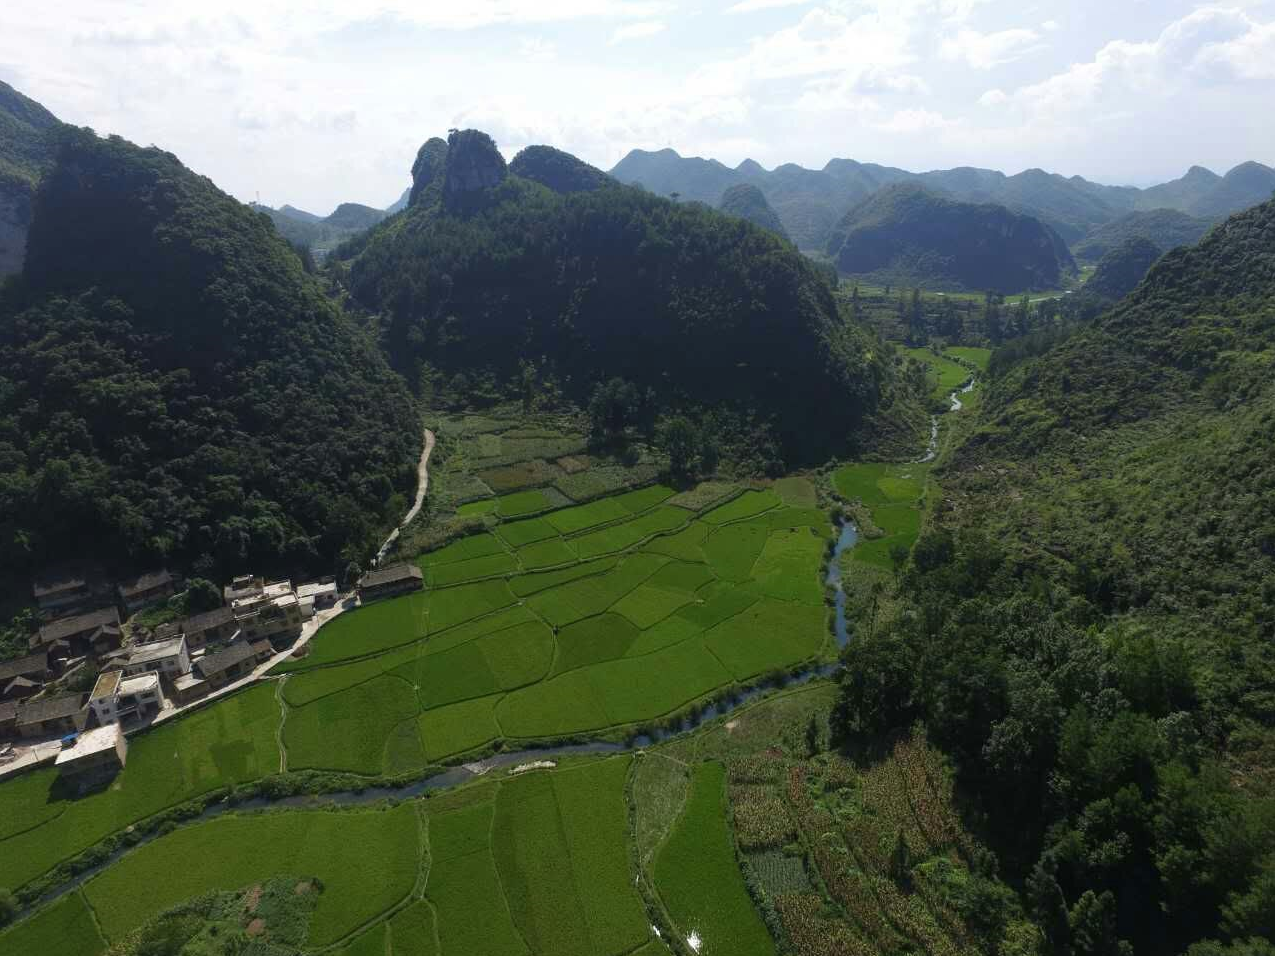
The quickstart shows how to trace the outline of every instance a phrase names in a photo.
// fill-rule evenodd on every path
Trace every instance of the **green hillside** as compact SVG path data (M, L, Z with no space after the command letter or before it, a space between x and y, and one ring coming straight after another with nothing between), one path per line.
M788 235L779 217L767 201L760 189L749 184L740 184L728 188L722 195L718 208L724 213L744 219L787 239Z
M818 447L844 446L881 404L892 377L868 333L838 317L831 291L816 268L775 235L746 222L689 204L675 204L635 189L605 189L562 195L509 172L491 140L476 131L453 134L443 173L440 202L426 189L406 217L399 217L372 231L349 266L350 289L360 305L389 317L385 336L392 359L411 383L489 374L501 381L520 380L528 362L559 383L568 397L584 402L599 381L619 377L651 391L657 406L686 408L726 406L771 424L784 449L799 455ZM815 431L805 426L816 415L826 426ZM809 387L792 389L798 378Z
M1133 212L1096 228L1071 247L1074 256L1080 262L1096 264L1102 257L1128 239L1139 238L1148 240L1163 250L1194 244L1213 226L1213 220L1194 217L1172 209L1158 209L1145 212Z
M510 172L517 176L537 182L556 192L563 193L590 191L609 185L614 185L614 181L605 173L569 154L549 146L537 145L527 147L520 151L510 164Z
M941 197L915 184L900 184L880 191L847 213L829 240L827 252L842 274L882 283L932 288L1010 293L1056 288L1075 267L1065 244L1053 230L1034 219L1012 213L1004 207L964 203Z
M1116 301L1133 291L1151 267L1162 256L1162 249L1153 242L1145 238L1134 237L1127 239L1104 255L1084 286L1084 292L1105 300Z
M918 541L901 588L910 609L870 639L851 646L842 712L846 731L869 736L919 720L952 758L1010 878L1023 883L1023 900L1057 952L1182 952L1196 940L1217 940L1191 952L1244 952L1244 939L1268 936L1275 871L1275 714L1269 692L1275 669L1275 472L1269 467L1275 400L1271 374L1275 335L1269 303L1275 295L1275 202L1230 218L1193 248L1170 251L1116 308L1034 358L999 366L968 427L935 473L944 497Z
M0 82L0 278L21 271L27 232L30 224L35 187L52 160L52 134L60 125L59 121L42 106L19 93L6 83Z
M372 342L331 303L266 220L183 167L171 154L68 128L38 196L24 278L0 303L0 443L7 477L0 494L0 562L17 570L72 556L97 556L111 563L202 560L211 570L252 565L336 569L342 554L360 557L397 492L411 492L421 438L413 403Z

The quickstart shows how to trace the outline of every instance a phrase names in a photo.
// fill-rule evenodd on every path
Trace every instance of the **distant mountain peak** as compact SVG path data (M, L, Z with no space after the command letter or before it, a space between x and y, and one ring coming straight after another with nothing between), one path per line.
M767 172L758 162L750 158L746 158L736 166L736 172L747 174L759 174Z
M616 184L610 176L567 152L545 145L531 145L518 152L508 169L514 175L537 182L558 193L569 193L590 191Z
M486 133L475 129L454 130L449 134L443 182L443 200L447 210L454 211L472 207L476 196L501 184L508 175L507 166L492 137Z

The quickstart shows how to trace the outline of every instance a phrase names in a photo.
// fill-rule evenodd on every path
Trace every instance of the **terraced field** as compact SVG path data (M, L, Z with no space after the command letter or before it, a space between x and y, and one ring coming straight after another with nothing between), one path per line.
M342 615L316 635L311 655L278 668L288 676L281 695L289 708L282 735L290 769L342 770L366 774L405 772L504 740L517 741L613 733L652 724L728 687L816 658L826 648L826 613L818 575L829 527L827 515L813 506L809 483L781 486L791 504L774 491L748 491L702 513L669 503L674 491L657 485L579 505L527 515L533 499L521 492L513 508L496 498L494 527L420 556L427 590Z
M98 956L173 907L209 891L251 887L280 872L294 873L323 887L310 922L307 951L336 946L348 956L442 956L554 954L558 956L620 956L627 953L668 954L654 939L634 878L628 841L625 789L631 757L619 756L487 781L431 799L372 809L281 811L222 817L183 827L133 851L77 889L0 935L0 956L29 956L36 953Z
M841 495L850 501L859 500L870 511L872 521L885 535L871 539L862 539L850 553L852 562L862 562L886 569L891 567L891 550L897 546L910 550L919 534L929 465L920 463L898 464L864 463L841 467L833 475L834 486Z

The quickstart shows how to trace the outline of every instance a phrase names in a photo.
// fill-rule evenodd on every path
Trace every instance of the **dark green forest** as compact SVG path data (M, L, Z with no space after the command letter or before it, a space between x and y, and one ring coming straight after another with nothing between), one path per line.
M1065 277L1075 272L1075 265L1060 235L1036 219L1013 213L1000 205L964 203L944 198L912 182L885 188L849 211L830 236L826 252L843 274L878 283L922 286L935 289L1006 293L1060 288Z
M560 384L566 396L583 404L599 382L618 377L651 391L663 406L725 406L770 424L781 444L794 458L849 446L878 408L893 371L869 332L839 316L828 281L818 269L778 237L749 223L691 204L677 204L628 187L562 194L507 172L488 137L456 133L445 163L442 204L436 197L437 162L426 163L431 183L405 215L392 219L338 253L349 256L349 287L357 303L387 317L386 350L410 382L425 390L438 380L489 374L502 382L516 379L529 363ZM484 184L467 190L452 182L453 170L468 183ZM812 415L822 421L819 430L806 427Z
M779 217L767 201L760 189L750 184L737 184L725 190L718 205L719 210L727 214L739 217L771 231L784 238L789 238Z
M1078 261L1095 264L1128 239L1138 238L1149 240L1163 250L1194 244L1213 226L1215 220L1194 217L1180 211L1169 209L1159 209L1142 212L1133 212L1096 228L1070 248Z
M1270 953L1275 921L1275 470L1271 464L1275 417L1275 308L1275 202L1233 217L1195 247L1166 254L1135 293L1097 320L1030 352L999 361L974 423L941 464L942 500L899 577L909 610L880 632L850 643L838 721L847 739L879 739L920 720L955 762L971 818L977 822L1055 953Z
M1150 240L1142 237L1132 237L1125 240L1102 257L1090 278L1085 284L1084 291L1091 296L1114 302L1119 300L1134 290L1163 252L1162 248Z
M38 193L24 276L4 287L0 307L0 563L12 573L75 557L96 557L114 567L171 561L210 576L251 569L294 568L335 571L364 558L378 528L413 485L421 438L414 402L368 336L341 313L263 216L230 198L164 152L67 128Z

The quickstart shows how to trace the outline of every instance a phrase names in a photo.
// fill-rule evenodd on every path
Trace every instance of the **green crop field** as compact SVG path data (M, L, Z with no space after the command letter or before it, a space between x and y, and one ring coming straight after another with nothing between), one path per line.
M108 941L116 942L152 917L185 900L212 889L226 890L246 886L282 872L316 876L325 886L312 918L309 941L315 947L332 944L408 896L416 879L421 851L416 808L406 804L384 811L296 811L220 818L183 828L131 852L85 885L84 892Z
M927 348L906 348L901 350L908 356L927 366L927 374L932 387L932 396L937 400L945 400L952 390L958 388L970 378L970 371L960 364L936 354Z
M52 767L38 770L0 786L0 819L11 820L10 811L31 814L27 819L45 821L0 841L0 879L15 889L116 832L168 808L223 787L256 779L279 770L279 754L275 736L279 723L279 707L271 686L259 686L228 697L215 705L131 739L127 764L110 789L75 798L64 792ZM37 806L41 792L46 804Z
M873 523L885 534L875 538L862 537L851 553L852 559L888 569L892 566L891 551L896 545L911 550L919 533L929 468L928 464L891 464L868 463L844 466L834 473L833 482L838 492L849 500L859 499L869 509Z
M60 956L99 956L106 948L83 896L79 891L73 891L41 910L32 917L0 933L0 956L39 956L45 954Z
M584 735L622 735L666 719L734 685L820 658L829 645L819 574L828 520L817 508L788 506L776 491L747 491L703 513L667 504L673 490L654 486L512 522L493 515L494 528L429 552L419 559L434 587L346 612L324 626L308 645L309 653L275 669L284 680L236 694L131 740L128 766L106 791L71 800L61 793L51 768L0 785L0 850L6 883L17 889L124 828L201 795L284 771L339 771L371 776L420 772L439 760L456 759L495 744ZM550 536L520 546L528 560L509 545L508 530L534 522ZM502 576L443 586L439 581L502 569ZM809 500L808 489L794 483L781 487L793 502ZM538 568L562 557L561 567Z
M974 365L981 372L986 372L989 366L992 350L987 348L948 346L943 353Z
M770 956L775 953L774 943L751 902L735 858L734 847L725 816L724 768L718 763L704 763L695 768L689 797L678 821L657 855L654 870L656 888L683 938L696 934L702 942L698 951L705 956Z

